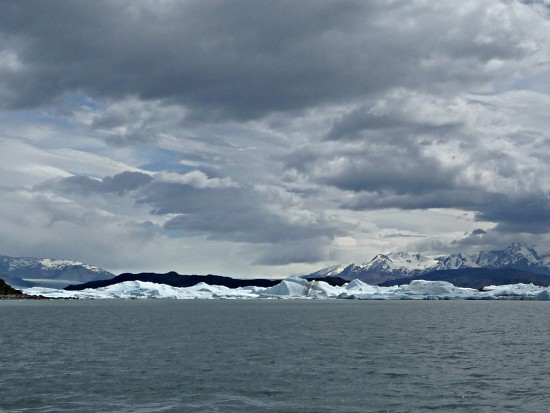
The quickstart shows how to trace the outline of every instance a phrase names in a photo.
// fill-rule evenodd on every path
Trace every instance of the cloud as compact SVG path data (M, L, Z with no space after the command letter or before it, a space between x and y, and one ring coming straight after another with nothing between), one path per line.
M8 185L18 185L28 187L39 184L46 180L70 176L76 174L95 177L116 174L125 171L136 169L127 164L104 155L73 148L51 146L51 143L37 143L28 138L2 135L0 139L0 144L3 149L0 153L0 172L5 176L9 177L4 183Z
M541 115L538 110L546 100L546 96L536 92L508 92L486 96L463 95L447 98L403 90L392 91L385 97L348 108L332 125L324 140L315 145L305 145L286 157L285 165L303 180L323 186L329 185L340 192L340 207L363 211L397 208L404 211L438 208L456 208L474 212L477 220L495 223L500 232L537 234L545 231L547 195L550 188L544 177L550 173L548 168L549 154L545 149L546 136ZM527 113L519 107L525 102L534 109Z
M5 179L0 195L1 226L7 228L4 248L60 256L66 251L107 261L111 241L125 245L119 258L110 258L110 265L122 266L135 248L163 268L180 264L179 250L198 269L202 260L252 273L258 268L281 267L282 272L339 259L365 260L365 251L423 246L433 252L464 246L475 248L513 239L547 241L550 158L547 109L550 104L550 19L545 3L487 0L461 2L313 1L162 1L134 0L85 2L29 1L0 4L0 123L3 129L0 171ZM70 248L62 248L66 232L70 232Z
M383 132L388 140L403 137L433 133L440 135L449 135L467 120L468 112L473 110L461 99L457 97L448 99L404 88L389 89L387 94L380 96L375 100L368 100L358 105L354 105L338 118L334 122L326 138L330 140L371 139L376 138L376 133Z
M514 2L506 4L487 0L480 2L462 2L460 7L446 2L431 7L420 1L413 1L400 8L397 3L352 1L288 2L227 1L222 4L208 1L163 2L133 1L112 2L98 1L92 6L84 3L59 1L4 4L0 19L1 34L5 45L1 90L4 107L18 109L50 104L68 92L79 91L87 95L115 99L131 96L144 100L158 99L181 103L202 116L220 114L237 118L256 118L272 112L295 110L372 95L396 86L455 91L465 88L486 87L495 76L509 76L534 67L541 62L540 51L546 47L547 31L534 8Z
M457 172L450 168L445 168L434 158L423 155L418 147L403 142L401 145L381 142L366 143L359 146L354 145L349 147L329 145L325 152L316 148L310 148L304 149L305 153L292 155L289 159L288 166L308 173L318 182L335 186L343 190L376 192L390 190L398 194L413 193L419 194L441 190L454 186L454 178Z
M276 266L299 262L304 263L315 263L333 258L330 250L331 240L320 238L315 239L299 240L293 240L285 242L279 242L273 245L268 249L262 250L260 256L254 263L258 265Z
M520 197L511 197L500 203L491 203L481 210L477 219L497 222L496 230L501 232L518 233L524 232L538 234L547 233L550 226L550 194L531 194Z
M77 175L58 180L56 183L48 182L38 187L43 187L53 186L65 193L78 193L82 194L105 193L111 193L121 195L129 191L135 190L150 183L154 179L150 176L139 172L132 172L126 171L113 176L108 176L102 179L96 179L81 175Z
M148 271L165 272L175 270L181 273L201 274L212 273L244 277L278 275L278 271L265 266L250 267L250 262L256 259L256 252L235 243L186 237L187 243L182 243L178 237L169 237L154 230L156 225L146 225L133 210L126 208L122 211L111 212L66 198L41 192L0 187L0 224L3 236L0 240L0 249L3 254L14 256L29 256L79 260L107 269L115 273Z
M48 181L34 188L38 192L51 192L75 203L89 205L94 202L97 207L114 214L124 213L119 209L122 204L127 211L134 209L148 210L151 217L167 236L172 233L177 236L200 237L216 240L265 244L263 245L285 243L276 248L280 251L296 242L310 242L318 246L308 249L325 251L332 238L342 232L322 214L302 210L303 206L295 202L296 198L279 187L251 187L235 185L229 178L210 178L201 170L182 174L162 172L153 176L138 172L127 172L98 179L82 176L76 176ZM141 212L143 219L148 218Z
M277 204L272 204L260 193L253 188L243 187L238 188L228 187L198 187L187 184L160 182L148 187L139 199L140 203L152 206L154 215L177 215L166 222L164 226L167 230L187 232L202 235L214 239L231 240L239 242L260 243L275 243L283 241L310 239L321 237L333 237L339 231L320 214L311 213L308 220L292 220L293 211L299 214L299 207L289 205L279 198Z
M198 170L184 174L171 172L161 172L155 175L155 182L176 183L176 184L189 185L196 188L200 188L204 189L209 188L223 188L238 187L237 183L228 178L209 177L206 173Z

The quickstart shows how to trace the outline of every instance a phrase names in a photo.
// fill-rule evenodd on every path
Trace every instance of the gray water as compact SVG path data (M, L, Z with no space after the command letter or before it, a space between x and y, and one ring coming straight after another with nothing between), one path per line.
M412 412L429 411L486 412L548 412L550 403L550 335L548 327L550 304L542 302L402 301L380 302L338 301L247 301L106 300L102 301L0 301L0 412Z

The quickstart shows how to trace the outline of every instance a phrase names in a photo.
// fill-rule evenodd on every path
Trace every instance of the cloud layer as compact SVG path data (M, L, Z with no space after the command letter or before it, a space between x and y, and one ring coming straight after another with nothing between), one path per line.
M493 0L427 3L423 1L209 1L154 1L84 2L56 1L0 2L0 120L3 124L0 205L4 253L19 255L49 255L90 260L110 268L123 269L133 251L140 250L140 264L192 272L215 271L247 275L288 274L343 260L363 261L380 249L423 248L436 253L460 244L466 248L492 248L513 238L549 246L550 157L547 108L550 103L550 13L545 3ZM121 247L119 258L107 256L114 242Z

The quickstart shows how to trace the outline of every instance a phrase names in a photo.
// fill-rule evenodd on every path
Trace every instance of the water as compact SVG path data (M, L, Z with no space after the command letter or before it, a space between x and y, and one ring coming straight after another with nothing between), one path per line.
M334 301L244 301L107 300L97 301L0 301L0 412L417 412L421 411L496 412L511 411L548 412L550 379L550 334L548 328L550 304L542 302L401 301L383 302Z

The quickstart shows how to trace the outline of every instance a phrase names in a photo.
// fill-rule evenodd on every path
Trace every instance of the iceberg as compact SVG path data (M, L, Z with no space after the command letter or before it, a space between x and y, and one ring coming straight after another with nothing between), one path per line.
M550 301L550 288L539 287L533 284L491 285L480 291L473 289L458 287L448 282L438 281L412 280L409 284L387 287L371 285L356 279L341 286L333 286L323 281L309 281L302 278L294 277L283 280L273 287L257 287L253 286L234 288L207 284L203 282L190 287L174 287L163 284L139 281L128 281L101 288L70 291L41 287L25 288L24 293L30 295L39 295L49 298L100 299L147 299L151 298L172 299L345 299L368 300L477 300L518 299Z
M289 278L272 287L265 288L258 296L260 298L333 298L339 294L339 287L335 287L323 281L310 281L300 278Z
M95 289L86 289L78 291L72 291L60 290L42 287L36 287L25 289L25 293L29 295L41 295L48 298L98 299L112 299L114 298L125 299L163 298L166 299L201 299L224 298L257 298L258 296L254 289L241 288L233 289L222 286L211 286L203 282L191 287L180 288L157 283L137 281L128 281L108 286Z

